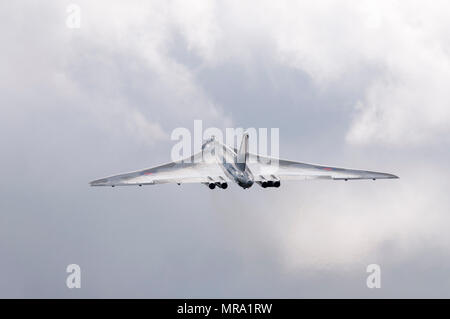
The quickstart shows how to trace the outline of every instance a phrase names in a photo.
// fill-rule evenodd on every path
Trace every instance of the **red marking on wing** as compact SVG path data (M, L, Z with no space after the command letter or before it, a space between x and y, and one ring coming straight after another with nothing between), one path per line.
M153 173L151 172L148 172L144 173L144 175L151 175Z
M330 171L333 169L331 168L326 167L322 169L329 171Z

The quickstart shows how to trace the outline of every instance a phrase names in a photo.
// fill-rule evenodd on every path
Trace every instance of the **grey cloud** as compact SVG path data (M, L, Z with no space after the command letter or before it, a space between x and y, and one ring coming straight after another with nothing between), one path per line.
M382 64L361 62L354 65L347 58L327 56L326 51L340 45L337 41L324 44L322 55L316 56L314 20L333 15L333 11L310 17L294 47L279 46L280 34L296 35L295 12L288 14L283 27L257 14L250 18L237 13L238 4L219 3L214 7L198 7L184 14L176 3L167 9L164 2L153 2L145 6L81 2L84 23L80 31L65 29L65 4L43 3L38 7L27 4L2 4L8 28L2 28L2 84L0 130L2 181L0 185L0 297L365 297L448 297L449 238L445 228L448 223L448 140L445 131L432 129L431 142L390 144L388 140L394 131L386 131L383 123L375 125L374 137L355 145L345 140L366 109L354 111L358 101L370 101L371 86L386 73ZM233 186L225 191L213 192L201 185L98 189L88 187L89 180L113 173L151 166L168 161L172 144L168 140L169 132L180 125L192 129L194 119L204 119L204 126L280 127L282 158L392 172L402 177L397 181L287 183L274 192L255 187L245 192ZM382 268L382 289L373 291L366 288L366 265L378 262ZM67 264L78 263L82 270L82 289L69 291L65 285ZM314 73L320 63L337 63L332 76ZM442 32L438 24L428 31L433 38ZM430 91L413 93L425 100ZM367 51L358 51L359 61L367 57ZM418 113L435 114L433 106ZM271 25L275 27L271 34L265 32ZM394 92L395 99L408 102ZM205 24L196 18L206 15ZM407 126L402 133L418 128Z

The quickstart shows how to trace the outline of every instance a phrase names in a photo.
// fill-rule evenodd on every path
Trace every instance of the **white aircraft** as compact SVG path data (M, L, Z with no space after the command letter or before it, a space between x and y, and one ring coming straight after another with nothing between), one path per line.
M335 180L384 179L393 179L398 177L391 174L361 170L341 168L303 163L273 158L249 153L249 133L244 133L240 149L237 151L219 142L213 137L205 142L202 146L202 150L188 158L159 166L133 172L116 175L89 182L91 186L111 186L150 185L168 183L201 183L207 185L210 189L219 188L226 189L231 181L236 183L244 189L250 188L255 182L264 188L271 187L280 187L281 181L292 180L327 179Z

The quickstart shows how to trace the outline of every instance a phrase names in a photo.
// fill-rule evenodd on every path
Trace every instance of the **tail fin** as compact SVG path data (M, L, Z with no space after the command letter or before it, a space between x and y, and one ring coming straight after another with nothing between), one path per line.
M240 148L237 154L236 159L236 164L240 170L245 170L248 156L249 146L249 136L248 132L244 132Z

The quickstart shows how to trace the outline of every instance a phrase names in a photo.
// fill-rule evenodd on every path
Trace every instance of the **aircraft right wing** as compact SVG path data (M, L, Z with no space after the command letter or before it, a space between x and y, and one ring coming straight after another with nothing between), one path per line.
M267 157L254 154L249 154L248 164L249 168L254 175L255 181L260 182L268 180L300 180L321 179L344 180L375 179L387 179L398 178L396 175L364 170L342 168L312 164L298 162Z

